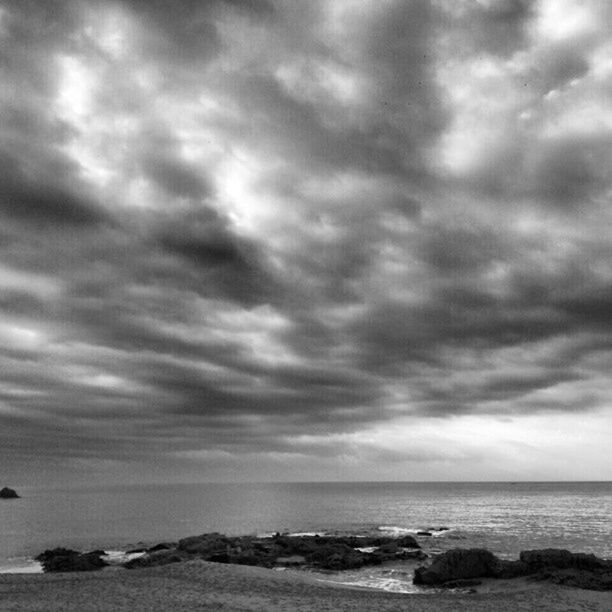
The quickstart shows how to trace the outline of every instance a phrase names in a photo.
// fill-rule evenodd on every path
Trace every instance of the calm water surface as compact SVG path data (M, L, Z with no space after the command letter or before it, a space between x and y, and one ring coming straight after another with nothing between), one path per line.
M27 559L47 548L63 546L84 550L97 548L124 550L141 543L155 543L211 531L239 534L285 531L292 532L409 533L422 529L442 526L451 528L438 537L421 538L425 550L436 551L454 547L483 546L504 557L515 557L521 549L558 547L612 557L612 483L344 483L152 485L73 489L22 488L20 500L0 500L0 570L26 566Z

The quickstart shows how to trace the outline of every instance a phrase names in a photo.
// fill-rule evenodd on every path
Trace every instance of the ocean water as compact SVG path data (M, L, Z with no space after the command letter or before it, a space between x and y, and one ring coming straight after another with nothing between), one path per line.
M434 553L456 547L484 547L504 558L515 558L521 550L551 547L594 553L601 557L612 558L612 482L548 483L422 483L377 482L371 483L196 484L144 485L70 489L20 488L21 500L0 500L0 571L34 571L38 568L30 559L44 549L62 546L81 550L102 549L118 551L207 532L216 531L232 535L282 532L299 533L378 534L401 535L442 527L449 529L418 538L425 551ZM324 577L328 579L410 592L413 565L405 562L391 566Z

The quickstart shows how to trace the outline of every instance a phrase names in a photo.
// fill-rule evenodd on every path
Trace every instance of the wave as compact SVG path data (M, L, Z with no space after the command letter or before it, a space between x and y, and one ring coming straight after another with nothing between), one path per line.
M421 593L430 594L434 589L427 589L413 584L412 579L413 575L412 566L406 563L401 569L364 568L357 570L348 570L336 573L333 578L317 578L319 581L348 586L364 587L370 589L375 589L398 593L410 593L410 594Z
M19 558L6 559L6 564L0 565L0 574L22 574L41 573L43 572L42 565L38 562L31 559L19 557Z
M118 551L108 550L101 558L110 565L120 565L130 560L144 556L146 554L144 551L140 552L128 553L124 551Z
M418 534L434 537L439 537L447 534L453 530L447 527L412 528L403 527L392 525L383 525L377 527L377 531L387 534L391 537L399 537L403 535L420 535Z
M325 531L310 531L308 532L294 532L282 533L281 535L292 537L313 537L317 536L321 537L323 536L330 535ZM262 533L257 533L256 537L261 538L271 538L275 536L278 532L264 532Z
M419 530L418 529L401 527L392 525L383 525L377 527L377 531L383 532L392 536L396 536L398 537L402 535L412 534L416 534Z

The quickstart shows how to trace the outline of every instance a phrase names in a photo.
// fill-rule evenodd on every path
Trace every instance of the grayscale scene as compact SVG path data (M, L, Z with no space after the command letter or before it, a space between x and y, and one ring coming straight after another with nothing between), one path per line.
M0 611L423 611L612 611L612 1L608 0L0 0Z

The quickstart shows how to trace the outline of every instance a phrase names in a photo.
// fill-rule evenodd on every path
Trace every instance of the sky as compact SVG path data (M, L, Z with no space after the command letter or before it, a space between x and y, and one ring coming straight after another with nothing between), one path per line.
M0 0L0 485L159 482L365 480L612 480L612 131L612 4L606 0L174 0Z

